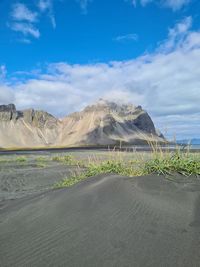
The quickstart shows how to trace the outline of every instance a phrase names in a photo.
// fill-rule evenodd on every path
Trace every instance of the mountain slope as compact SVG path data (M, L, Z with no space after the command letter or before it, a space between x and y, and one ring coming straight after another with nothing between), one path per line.
M143 143L147 140L152 140L163 141L163 137L158 135L150 116L140 107L135 107L132 105L120 105L113 102L109 102L104 100L100 100L94 105L86 107L83 111L74 113L63 119L61 133L58 140L60 144L76 145L107 145L116 144L121 141L125 143Z
M58 135L59 127L59 121L51 115L45 112L41 111L35 111L32 109L21 111L17 111L14 105L10 105L6 106L0 106L0 147L33 147L50 145L54 145L55 140Z
M164 141L164 137L157 132L151 119L147 112L143 110L140 106L136 107L132 105L122 105L103 100L100 100L93 105L86 107L83 111L79 112L73 113L61 120L57 119L47 112L30 109L18 112L13 104L0 106L0 147L27 147L50 146L80 146L87 145L91 146L102 145L111 145L118 144L121 142L128 144L142 144L147 142L145 141Z

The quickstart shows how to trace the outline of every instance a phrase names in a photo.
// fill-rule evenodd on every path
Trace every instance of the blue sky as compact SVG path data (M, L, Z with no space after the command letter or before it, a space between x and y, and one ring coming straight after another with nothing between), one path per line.
M171 138L174 134L179 138L199 137L200 125L200 20L199 12L200 2L196 0L76 0L20 0L12 1L0 0L0 104L14 102L19 110L29 107L47 110L57 116L61 116L80 109L101 97L142 105L150 114L158 127Z

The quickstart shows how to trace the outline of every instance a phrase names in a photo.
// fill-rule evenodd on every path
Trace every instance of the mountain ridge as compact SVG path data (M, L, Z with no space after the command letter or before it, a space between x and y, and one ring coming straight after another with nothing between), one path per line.
M0 146L5 148L14 147L59 146L79 146L114 145L120 142L127 144L141 144L153 141L163 142L165 140L163 135L156 130L153 122L148 113L139 106L135 106L131 104L121 104L101 99L98 102L86 107L81 111L72 113L61 119L57 118L45 111L30 109L19 111L16 108L14 104L4 105L0 105Z

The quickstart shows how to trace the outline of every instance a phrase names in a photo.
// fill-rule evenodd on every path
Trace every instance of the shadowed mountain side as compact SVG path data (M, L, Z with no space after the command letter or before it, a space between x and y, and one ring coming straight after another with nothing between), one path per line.
M169 181L162 177L154 176L130 178L113 175L106 176L102 175L84 181L68 189L56 190L35 196L9 202L2 203L0 211L0 266L21 266L82 266L97 266L101 267L122 266L147 267L151 266L192 267L199 266L200 259L199 242L199 233L200 225L199 214L200 184L199 179L179 180L174 177L174 182Z
M113 125L108 125L104 127L98 127L96 128L92 131L83 136L78 145L82 146L87 145L101 145L99 146L108 145L146 145L150 142L160 142L160 143L164 142L163 138L161 137L156 137L153 134L139 130L137 127L133 126L130 128L127 127L127 123L120 123L116 126L118 127L113 127Z

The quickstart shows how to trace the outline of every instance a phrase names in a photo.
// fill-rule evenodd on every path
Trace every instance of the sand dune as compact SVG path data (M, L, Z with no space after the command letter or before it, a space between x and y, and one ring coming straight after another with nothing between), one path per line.
M50 191L36 196L28 197L12 201L1 202L0 217L0 266L21 266L58 266L121 266L147 267L165 266L184 267L200 266L200 214L199 210L200 204L200 182L191 179L189 183L177 181L173 182L157 176L133 178L120 177L115 175L109 176L101 176L89 179L68 189Z

